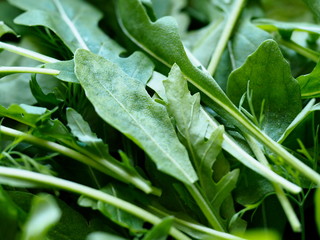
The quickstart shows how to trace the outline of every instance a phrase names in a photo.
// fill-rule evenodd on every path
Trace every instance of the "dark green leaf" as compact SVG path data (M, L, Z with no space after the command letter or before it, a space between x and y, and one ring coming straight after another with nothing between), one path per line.
M75 71L79 81L85 90L87 96L94 106L97 113L107 122L116 128L141 147L149 154L160 170L179 179L188 184L193 183L197 178L190 162L186 151L177 139L173 128L164 108L151 99L145 89L143 84L137 80L129 77L116 65L98 56L83 50L77 50L75 57Z
M142 240L166 240L171 227L172 227L173 221L173 217L166 217L168 218L164 218L159 224L155 225L152 229L148 231Z
M19 233L19 230L20 224L23 220L21 213L22 213L21 209L19 209L17 205L12 201L3 188L0 185L0 218L1 222L0 227L0 233L2 238L7 239L16 239Z
M319 83L320 69L320 62L318 62L318 63L311 73L298 77L297 80L300 86L301 92L301 97L304 98L311 98L320 97L320 87Z
M136 233L145 231L143 227L144 221L128 213L113 206L99 201L97 202L83 196L79 198L78 202L81 206L86 207L90 207L96 210L99 210L100 212L111 220L123 227L128 228L131 232ZM100 190L111 195L125 200L130 202L134 202L135 198L134 192L124 186L117 184L110 183L105 187Z
M300 90L297 81L292 77L289 65L283 57L277 43L272 40L267 40L251 55L247 59L243 66L233 72L230 76L228 80L227 92L230 98L235 104L239 104L242 97L247 91L253 92L252 101L254 108L255 114L259 119L262 107L263 120L260 127L265 132L273 139L278 140L281 135L300 111L301 109Z

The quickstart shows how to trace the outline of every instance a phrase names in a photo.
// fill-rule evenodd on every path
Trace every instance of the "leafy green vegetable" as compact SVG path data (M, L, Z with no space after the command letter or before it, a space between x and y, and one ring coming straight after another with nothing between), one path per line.
M319 82L319 78L318 77L320 72L319 67L320 69L320 64L318 63L312 72L306 75L300 76L297 80L299 83L301 91L301 97L304 98L312 98L319 97L320 91L319 85L318 82Z
M112 125L145 150L156 163L159 170L163 171L175 177L188 184L194 183L197 177L188 159L187 153L174 134L173 128L169 119L165 111L162 106L152 100L146 92L142 83L128 76L116 65L96 55L84 50L77 50L75 57L75 72L89 99L93 104L98 114L107 122ZM118 110L112 114L109 113L116 108ZM110 103L108 105L104 104L106 102Z
M299 85L291 75L290 69L288 64L283 57L277 44L272 40L267 40L248 58L244 65L233 72L229 77L228 81L227 92L231 100L237 105L239 105L242 97L247 92L251 99L246 99L253 102L253 108L248 110L248 105L244 105L250 113L251 109L252 116L258 119L262 117L262 122L257 122L262 130L272 138L277 140L295 117L301 110L301 105ZM274 92L269 90L274 88Z
M175 239L184 240L312 239L319 234L319 186L320 182L319 149L319 45L319 3L315 1L263 0L255 1L233 0L216 1L204 0L119 0L110 1L94 0L1 0L0 5L0 175L0 235L7 239L94 240L106 239L123 240Z

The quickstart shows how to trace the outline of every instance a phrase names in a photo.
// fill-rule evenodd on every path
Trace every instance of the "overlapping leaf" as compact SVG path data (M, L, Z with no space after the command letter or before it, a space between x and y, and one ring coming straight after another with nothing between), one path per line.
M84 89L88 98L92 103L97 113L107 122L116 128L141 147L142 147L157 165L158 169L182 181L187 184L193 183L197 178L190 162L186 151L177 138L173 128L164 108L152 100L146 91L143 84L139 81L126 75L118 66L104 59L85 50L77 50L75 57L75 72L80 83Z
M267 40L249 57L243 66L232 73L229 78L227 92L230 98L235 104L239 104L242 97L248 90L248 81L249 83L249 90L253 94L252 99L255 113L258 117L262 107L263 109L262 113L264 117L261 127L269 136L276 140L277 140L300 111L301 109L300 90L297 81L292 77L289 65L283 57L277 44L272 40Z
M80 48L89 50L113 62L116 62L129 76L137 78L146 83L153 71L153 64L145 55L140 52L136 52L127 58L123 58L118 55L126 51L122 47L110 38L98 27L98 23L102 16L99 11L84 1L80 0L45 0L40 2L35 0L10 0L10 3L22 9L27 11L15 19L15 23L31 26L42 26L47 27L57 34L68 48L73 52ZM61 63L48 64L47 68L54 67L62 72L57 77L65 81L76 82L72 74L72 63L66 61L65 64Z
M223 127L218 127L215 129L211 126L201 110L199 94L191 95L188 89L186 80L177 65L174 65L169 75L168 80L164 81L168 105L168 111L175 121L177 129L181 140L187 148L192 159L199 177L200 184L211 205L213 211L220 216L220 212L224 212L220 208L224 200L229 197L231 192L235 187L239 173L239 171L235 170L231 172L228 171L229 167L228 162L221 158L215 166L214 173L213 168L218 156L221 152L221 146L223 139L222 135L224 131ZM219 219L221 223L224 222L224 216ZM228 204L227 208L231 209L233 207ZM229 215L227 221L233 216Z

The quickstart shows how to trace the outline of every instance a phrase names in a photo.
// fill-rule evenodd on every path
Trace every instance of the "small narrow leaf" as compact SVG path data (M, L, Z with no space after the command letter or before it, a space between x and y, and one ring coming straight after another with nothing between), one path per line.
M83 87L89 100L91 101L97 113L107 122L116 128L137 144L143 148L156 164L158 169L188 184L193 183L197 178L190 162L186 151L177 138L173 128L164 108L160 105L153 101L146 91L143 84L127 75L116 65L96 55L84 50L78 50L75 55L75 72L79 81Z

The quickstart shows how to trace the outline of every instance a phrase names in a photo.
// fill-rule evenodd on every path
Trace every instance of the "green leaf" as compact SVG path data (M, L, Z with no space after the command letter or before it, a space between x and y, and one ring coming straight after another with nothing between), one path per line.
M320 34L320 29L319 25L306 22L305 23L301 22L287 22L279 21L271 19L258 19L253 21L253 22L256 26L269 32L279 31L280 33L283 32L291 33L294 31L304 32L311 33L318 35Z
M57 98L57 96L52 92L47 93L49 94L45 94L40 86L37 81L35 76L34 75L31 79L30 84L30 89L33 95L37 101L41 106L45 105L53 107L63 102L62 101L62 100Z
M34 197L31 205L31 209L28 217L22 229L22 233L21 240L33 240L44 239L48 232L53 226L57 224L61 216L61 211L53 197L50 195L39 195Z
M297 128L297 126L307 119L308 116L312 113L320 110L320 103L314 104L315 103L315 99L313 99L309 101L309 102L303 109L296 117L286 129L278 140L279 143L282 143L290 134L293 130Z
M75 72L79 81L85 90L87 96L94 106L97 113L107 122L116 128L141 147L142 147L157 165L158 169L188 184L193 183L197 178L190 162L186 151L177 139L173 128L164 108L151 99L145 89L143 84L127 75L116 65L96 55L84 50L77 50L75 57Z
M130 76L138 79L146 83L151 76L154 67L152 62L142 52L136 52L127 58L123 58L118 55L126 51L100 30L97 25L102 16L99 11L84 1L72 0L45 0L41 2L33 0L11 0L9 3L28 11L15 19L15 23L31 26L37 26L39 25L47 27L56 33L70 50L74 52L79 48L85 49L104 57L110 61L118 63L121 68ZM72 70L73 70L73 61L61 62L46 64L45 67L56 69L61 71L57 78L70 82L77 82Z
M216 165L217 156L221 153L222 147L224 128L220 127L213 128L200 105L200 94L191 95L187 86L187 82L178 66L174 65L171 70L168 79L164 81L164 85L168 103L167 105L168 111L175 121L179 136L182 142L189 151L189 155L192 160L199 177L199 182L205 195L209 202L212 210L221 223L226 224L224 220L226 216L220 217L220 213L223 212L220 208L225 199L230 196L231 191L235 188L239 172L236 170L232 172L223 170L229 168L229 163L221 159ZM229 220L232 216L229 215L227 219ZM233 208L229 204L228 209ZM215 163L215 170L212 169Z
M173 223L173 217L166 217L168 218L164 218L159 224L155 225L152 229L147 232L142 240L166 240L168 236L170 229Z
M228 81L227 92L230 98L235 104L239 104L242 97L247 91L252 92L252 100L254 113L258 118L262 117L260 114L262 108L263 119L260 128L274 140L278 140L285 130L300 111L301 109L300 90L297 81L292 77L289 65L283 57L277 43L272 40L265 40L253 54L249 56L243 66L233 72L229 77Z
M16 33L2 21L0 21L0 38L5 34L10 33L16 35Z
M109 149L108 145L104 143L102 139L98 138L95 133L92 132L90 127L88 123L83 119L81 115L71 108L68 108L66 116L67 116L68 125L72 133L81 143L78 145L87 149L86 154L93 156L96 160L101 161L106 161L105 164L110 168L106 169L106 170L109 175L121 180L125 182L129 182L134 177L145 183L146 185L151 186L150 182L147 181L141 177L139 173L129 161L124 153L120 151L120 155L123 161L121 162L117 160L109 153ZM124 179L121 174L123 170L129 175L131 179ZM115 173L114 167L120 169L120 173Z
M126 238L122 238L124 237L117 236L113 234L102 232L92 232L94 233L90 233L87 237L86 240L129 240Z
M41 25L49 28L56 33L70 50L74 52L79 48L85 48L97 53L103 49L106 46L117 49L121 49L118 45L105 35L97 26L98 22L102 16L100 12L84 1L72 0L45 0L41 1L31 0L10 0L9 3L27 11L15 19L15 23L30 26L36 26Z
M319 74L320 76L320 62L318 62L318 63L315 67L312 72L306 75L303 75L297 78L297 80L300 86L301 92L301 97L305 99L320 97Z
M315 0L303 0L308 6L313 13L320 19L320 5L319 1Z
M0 116L10 118L25 124L34 127L36 127L37 122L42 118L44 117L43 115L45 114L50 115L51 112L49 111L45 108L27 105L26 104L22 104L18 105L14 104L7 108L8 109L4 108L6 107L0 106Z
M110 157L110 155L108 151L108 147L107 145L103 143L102 139L98 138L95 133L92 132L89 125L82 117L82 116L73 109L68 107L66 115L68 123L68 127L70 128L73 135L75 136L82 142L89 146L92 152L96 153L98 156L103 157Z
M95 201L91 199L81 196L78 201L79 205L86 207L90 207L101 212L104 215L114 222L123 227L128 228L131 232L136 233L145 231L143 225L144 221L118 208L100 201ZM105 187L100 190L115 197L123 199L130 202L134 202L134 193L127 188L119 184L110 183Z
M1 219L0 231L1 237L5 239L16 239L18 235L19 231L19 226L23 219L21 213L23 212L18 207L10 198L4 189L0 186L0 221Z

